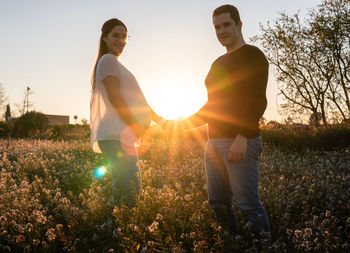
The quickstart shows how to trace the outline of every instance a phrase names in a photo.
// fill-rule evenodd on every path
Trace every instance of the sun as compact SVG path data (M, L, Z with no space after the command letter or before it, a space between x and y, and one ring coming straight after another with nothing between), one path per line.
M159 81L154 85L150 95L147 99L150 105L156 113L166 119L176 119L185 118L190 116L198 111L205 103L207 99L204 85L204 83L202 87L194 84L188 79L170 78L172 79L166 79L162 81Z

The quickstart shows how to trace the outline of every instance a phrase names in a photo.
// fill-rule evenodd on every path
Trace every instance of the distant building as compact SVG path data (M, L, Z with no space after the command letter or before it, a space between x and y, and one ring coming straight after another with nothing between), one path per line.
M63 115L50 115L46 114L46 117L47 115L49 121L49 125L58 125L69 124L69 116Z

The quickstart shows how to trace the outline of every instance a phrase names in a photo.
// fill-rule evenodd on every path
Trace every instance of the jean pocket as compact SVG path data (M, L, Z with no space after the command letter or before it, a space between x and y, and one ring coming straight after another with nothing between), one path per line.
M260 159L260 155L262 151L262 142L261 137L257 137L259 138L249 139L248 138L247 152L247 156L251 157L251 158L259 160Z

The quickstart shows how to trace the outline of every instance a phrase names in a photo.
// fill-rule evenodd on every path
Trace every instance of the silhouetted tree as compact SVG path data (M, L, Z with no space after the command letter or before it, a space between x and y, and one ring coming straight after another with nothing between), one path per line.
M83 125L87 125L87 119L83 118L82 117L81 122Z
M43 133L47 130L49 121L48 120L47 116L45 114L38 112L32 111L26 113L14 121L14 125L11 131L11 136L14 137L23 138L32 137L36 137Z
M0 112L3 112L4 110L4 104L7 99L5 95L5 91L2 84L0 82Z
M317 112L316 113L312 113L309 118L309 125L312 126L319 127L321 125L320 122L322 120L322 116L321 113Z
M11 111L9 103L6 107L5 117L6 123L11 117Z
M261 117L259 121L259 125L262 126L264 126L266 123L266 118L265 117Z
M282 99L281 108L291 115L301 114L316 115L320 114L323 124L327 125L329 119L335 116L345 120L350 118L350 105L349 101L350 87L350 0L325 0L319 5L310 11L306 20L301 23L298 13L292 16L282 13L274 22L272 26L269 22L266 27L260 26L262 34L253 38L253 41L261 43L271 64L275 67L275 71Z
M22 104L15 104L17 108L17 109L21 116L28 112L32 109L33 105L32 101L31 103L28 97L34 93L30 88L31 87L27 87L25 91L24 92L24 97L21 103Z

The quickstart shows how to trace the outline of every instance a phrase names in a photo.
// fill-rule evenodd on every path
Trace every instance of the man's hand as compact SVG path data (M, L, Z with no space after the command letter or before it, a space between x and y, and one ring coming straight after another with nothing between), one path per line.
M228 156L229 161L236 162L244 159L247 149L247 138L241 135L237 135L233 143L230 148Z

